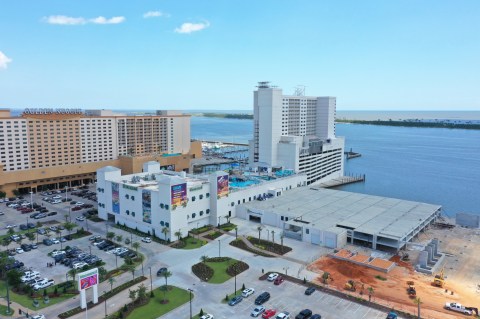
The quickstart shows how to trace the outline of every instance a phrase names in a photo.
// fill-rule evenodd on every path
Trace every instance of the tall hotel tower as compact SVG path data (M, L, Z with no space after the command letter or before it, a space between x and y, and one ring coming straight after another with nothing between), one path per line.
M254 139L249 141L250 147L249 160L250 166L265 167L269 169L292 169L298 173L305 173L307 177L307 183L322 182L342 176L344 169L343 165L344 139L335 135L336 97L322 97L304 96L304 90L298 88L294 95L283 95L281 89L269 85L269 82L259 82L258 88L254 93Z

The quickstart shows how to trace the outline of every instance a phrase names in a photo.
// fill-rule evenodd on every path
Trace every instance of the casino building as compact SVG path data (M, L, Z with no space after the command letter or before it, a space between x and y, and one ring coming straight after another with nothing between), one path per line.
M201 142L190 142L190 116L173 111L159 111L151 115L131 116L106 110L54 109L27 109L19 116L13 116L9 109L0 109L0 190L10 196L17 189L21 194L48 188L61 188L91 183L96 179L96 169L109 165L121 168L124 173L141 172L143 163L151 161L159 162L162 167L180 171L189 169L191 159L201 157Z

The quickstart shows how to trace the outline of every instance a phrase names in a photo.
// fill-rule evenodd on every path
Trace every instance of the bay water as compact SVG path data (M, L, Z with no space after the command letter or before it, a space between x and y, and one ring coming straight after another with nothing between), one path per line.
M480 130L472 130L381 126L341 123L336 126L337 136L344 136L346 140L346 149L361 153L361 157L345 161L345 172L352 174L366 174L366 182L342 186L338 188L342 190L442 205L444 214L451 216L458 212L480 214ZM241 143L246 143L252 138L253 121L232 119L200 117L192 116L191 121L191 137L197 139ZM419 118L414 113L410 118ZM470 115L461 119L472 119ZM376 115L378 119L384 117Z

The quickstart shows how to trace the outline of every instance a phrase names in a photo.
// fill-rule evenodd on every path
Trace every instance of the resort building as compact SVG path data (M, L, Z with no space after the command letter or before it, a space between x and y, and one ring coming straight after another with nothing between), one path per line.
M95 180L96 169L109 165L120 167L127 173L141 172L143 163L154 160L166 168L180 171L189 169L191 159L201 157L201 142L190 142L190 116L173 111L158 111L153 115L130 116L106 110L90 110L85 112L80 109L26 109L18 116L13 117L10 110L0 110L0 190L11 196L14 190L24 193L44 188L61 188L90 183Z
M97 170L97 193L99 217L113 221L167 240L177 240L174 234L180 231L185 237L189 230L206 225L214 225L226 223L230 217L234 217L239 206L251 202L279 196L288 190L306 185L306 176L302 174L295 174L279 171L271 175L235 172L232 176L222 171L215 172L208 175L191 175L184 172L175 172L161 169L161 165L157 162L148 162L143 164L143 173L123 175L121 169L109 166Z
M332 248L342 248L348 243L390 252L396 252L403 247L436 220L441 215L441 206L403 200L314 187L302 187L285 192L283 196L261 201L250 202L240 206L236 213L237 217L249 220L255 220L266 225L282 228L285 236L310 243Z
M307 177L307 183L321 182L342 176L344 171L343 163L344 145L344 139L335 136L336 97L324 97L304 96L304 90L297 90L295 95L283 95L282 90L269 85L269 82L259 82L258 90L254 91L254 129L253 140L249 141L249 166L261 170L292 169L296 172L306 173Z

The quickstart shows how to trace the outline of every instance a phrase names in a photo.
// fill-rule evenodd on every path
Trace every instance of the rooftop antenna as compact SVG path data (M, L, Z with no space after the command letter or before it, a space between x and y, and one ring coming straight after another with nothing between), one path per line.
M272 87L270 85L270 82L268 81L260 81L256 87L260 89L268 88Z
M305 90L306 86L302 85L297 85L295 88L294 95L297 96L305 96Z

